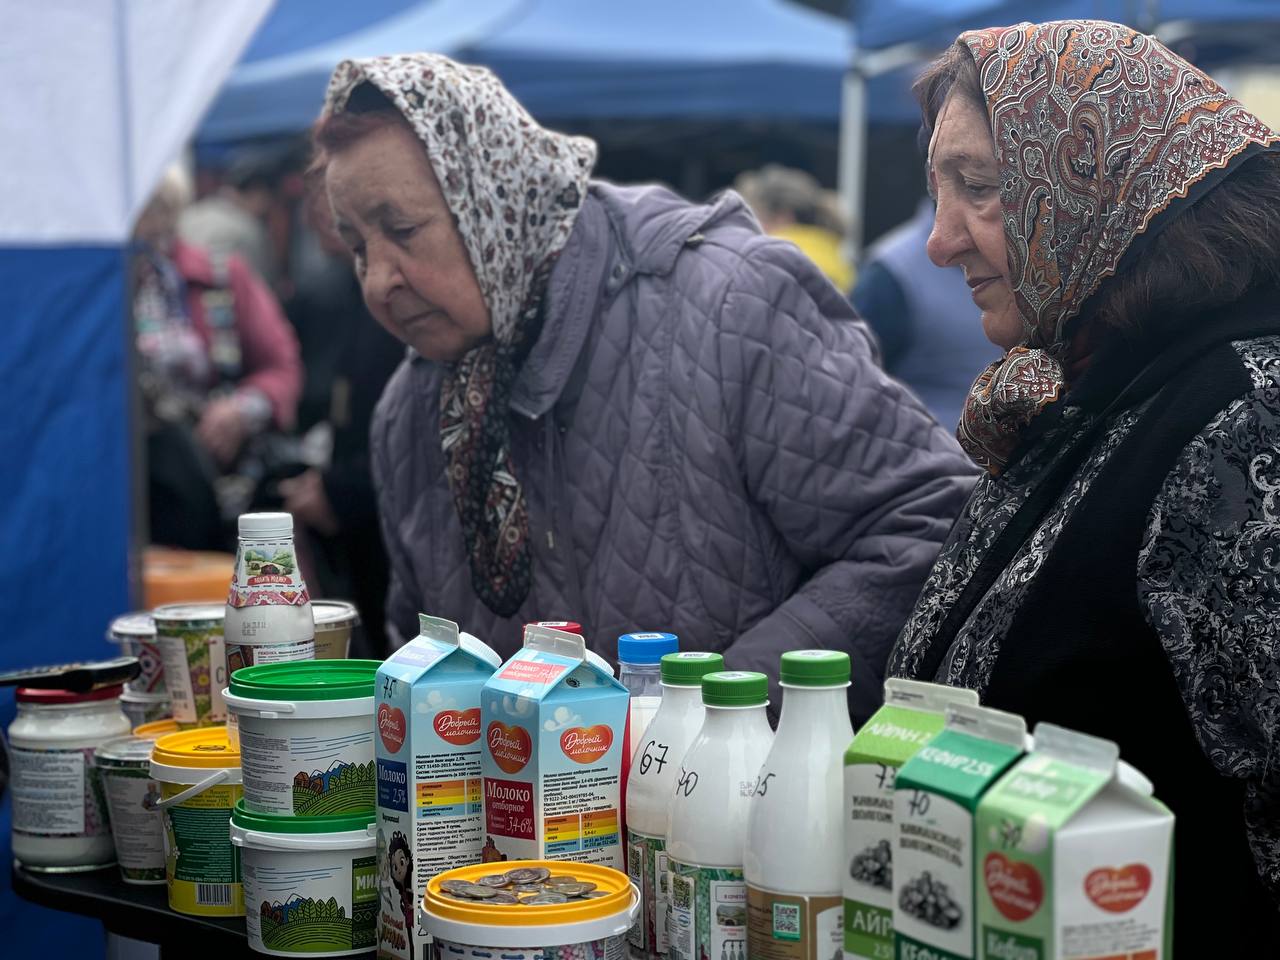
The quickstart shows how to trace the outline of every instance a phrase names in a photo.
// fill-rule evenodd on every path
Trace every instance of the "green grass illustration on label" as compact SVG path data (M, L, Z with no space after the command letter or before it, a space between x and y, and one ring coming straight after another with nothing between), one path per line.
M293 781L293 811L295 815L313 816L362 811L375 805L375 762L364 764L349 764L338 761L326 771L297 771Z

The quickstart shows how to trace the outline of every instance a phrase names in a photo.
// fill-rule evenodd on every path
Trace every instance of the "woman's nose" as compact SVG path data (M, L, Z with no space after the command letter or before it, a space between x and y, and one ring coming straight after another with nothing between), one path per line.
M366 255L363 286L366 300L370 305L387 303L393 293L403 282L397 259L380 245L370 244L366 250Z
M957 257L971 246L968 233L963 222L963 218L956 213L948 201L940 199L935 208L935 219L926 244L926 252L932 262L939 267L951 266L957 261Z

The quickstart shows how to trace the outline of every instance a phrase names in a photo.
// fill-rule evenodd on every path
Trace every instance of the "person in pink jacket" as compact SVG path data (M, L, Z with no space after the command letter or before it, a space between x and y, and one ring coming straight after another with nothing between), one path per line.
M264 433L291 429L302 384L302 368L296 339L274 295L245 262L235 256L220 259L175 237L175 224L188 191L179 172L170 171L138 220L131 270L133 317L138 354L139 379L147 418L151 541L202 550L227 545L217 489L222 478L235 473L251 441Z

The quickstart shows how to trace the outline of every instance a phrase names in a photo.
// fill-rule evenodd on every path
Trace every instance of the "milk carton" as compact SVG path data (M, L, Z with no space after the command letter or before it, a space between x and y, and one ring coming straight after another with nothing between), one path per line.
M420 635L392 654L376 673L377 854L379 885L379 957L405 959L427 957L428 944L415 912L430 878L441 871L479 862L484 841L481 795L481 688L501 662L497 654L476 638L460 632L456 623L420 614Z
M975 813L982 795L1021 755L1026 737L1024 720L1015 715L973 706L953 705L946 709L946 727L899 769L894 790L893 915L896 960L970 960L976 956L975 837Z
M1124 957L1164 960L1171 956L1172 929L1167 910L1171 895L1173 814L1151 796L1150 783L1120 762L1116 744L1041 722L1035 728L1035 750L1014 766L980 801L977 814L978 928L980 956L994 960L1065 960L1069 958Z
M588 862L625 870L621 829L621 777L629 699L625 686L589 658L582 637L551 628L531 624L525 630L525 646L486 681L480 698L484 745L481 757L484 783L485 860L548 859Z
M893 956L893 809L895 778L899 768L943 728L945 707L952 704L978 705L978 694L971 690L902 679L890 679L885 682L885 703L855 735L844 757L844 834L845 840L844 911L844 951L846 960L887 960Z

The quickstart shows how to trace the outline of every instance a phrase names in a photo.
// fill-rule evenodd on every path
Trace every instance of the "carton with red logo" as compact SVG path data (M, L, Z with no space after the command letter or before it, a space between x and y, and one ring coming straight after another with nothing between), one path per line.
M482 732L480 702L482 686L502 661L493 650L449 621L420 614L420 635L392 654L376 672L377 862L380 900L378 957L407 959L428 956L426 933L420 929L416 908L431 877L447 869L479 862L484 841L481 798L481 762Z
M1149 781L1120 761L1116 744L1042 722L1034 730L1035 748L989 790L978 806L976 858L980 957L996 960L1069 960L1073 958L1134 958L1162 960L1171 956L1171 926L1167 910L1171 898L1173 814L1153 797Z
M484 743L481 760L484 780L485 860L549 859L588 862L624 870L621 812L621 779L629 696L624 686L588 656L582 637L549 627L530 625L525 629L525 646L485 682L481 700Z

